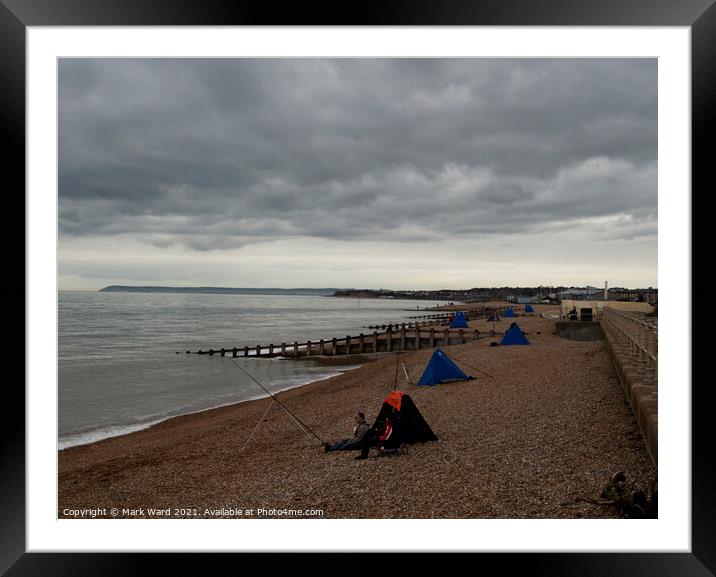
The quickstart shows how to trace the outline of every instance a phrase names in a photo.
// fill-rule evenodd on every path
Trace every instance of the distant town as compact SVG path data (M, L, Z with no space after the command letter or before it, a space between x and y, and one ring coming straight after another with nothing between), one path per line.
M413 299L470 302L485 302L499 300L521 304L534 303L558 303L563 300L605 300L658 303L658 289L652 287L632 289L617 287L605 289L591 286L583 287L561 287L513 287L427 290L345 289L336 290L333 295L337 297Z

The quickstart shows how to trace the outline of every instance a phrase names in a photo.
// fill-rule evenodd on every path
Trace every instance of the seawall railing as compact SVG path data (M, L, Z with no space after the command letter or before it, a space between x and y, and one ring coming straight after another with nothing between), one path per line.
M651 458L656 465L658 457L658 318L646 316L605 307L602 312L601 320L602 328L610 346L615 368L623 389L638 422Z

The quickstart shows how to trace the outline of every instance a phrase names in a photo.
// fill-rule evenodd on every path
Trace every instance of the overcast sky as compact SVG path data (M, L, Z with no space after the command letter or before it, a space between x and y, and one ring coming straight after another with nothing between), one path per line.
M541 285L657 286L657 61L653 59L426 59L186 59L61 59L59 65L59 193L60 289L97 289L109 284L262 287L470 288L474 286Z

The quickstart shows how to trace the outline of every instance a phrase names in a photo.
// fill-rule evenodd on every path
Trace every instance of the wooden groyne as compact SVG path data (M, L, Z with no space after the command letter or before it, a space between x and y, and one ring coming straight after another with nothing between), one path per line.
M450 310L444 310L431 314L413 316L405 317L409 319L426 319L447 320L449 317L457 312L461 312L473 320L489 316L492 312L496 312L501 315L503 314L505 308L515 308L515 305L503 305L505 306L489 307L481 306L479 307L463 309L458 307Z
M657 464L658 452L658 339L657 320L653 318L605 307L602 312L601 321L603 331L609 342L616 372L642 432L647 449L654 463Z
M235 357L269 358L282 357L334 356L416 350L456 344L462 344L483 338L488 338L503 333L491 331L481 331L477 329L460 329L412 328L402 325L398 328L390 328L384 332L362 333L356 336L299 342L225 348L200 350L194 353Z
M448 319L451 313L435 313L437 314L422 315L406 317L409 319L435 319L444 320Z
M443 326L447 324L448 320L447 314L444 319L418 322L398 323L387 323L379 325L371 325L363 327L363 328L379 330L398 329L402 327L405 327L409 329L415 329L433 326Z
M371 325L363 328L387 330L388 327L395 326L406 326L409 328L413 328L429 326L445 326L449 321L450 317L457 312L461 312L466 316L466 320L476 320L485 319L495 311L501 316L506 308L510 306L501 306L499 307L481 307L473 309L467 309L463 310L459 309L444 312L422 315L405 317L409 319L428 319L405 323L387 323L379 325ZM519 313L515 311L516 316L521 315L533 316L533 313Z

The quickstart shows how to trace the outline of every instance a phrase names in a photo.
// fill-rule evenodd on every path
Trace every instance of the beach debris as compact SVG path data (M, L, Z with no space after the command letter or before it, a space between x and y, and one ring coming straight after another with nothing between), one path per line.
M616 508L622 518L658 518L658 495L656 483L653 483L647 491L638 487L634 481L628 481L625 471L618 471L613 475L600 494L600 499L577 497L574 501L581 501L600 506L611 506Z

